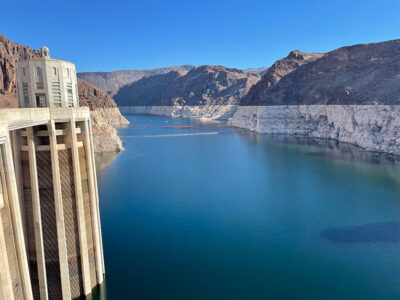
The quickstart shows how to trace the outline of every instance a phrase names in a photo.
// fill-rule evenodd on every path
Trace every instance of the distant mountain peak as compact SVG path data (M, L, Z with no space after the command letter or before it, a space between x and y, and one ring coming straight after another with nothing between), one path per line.
M144 77L160 74L165 74L171 71L180 70L184 70L188 71L196 67L196 66L188 64L183 65L175 66L170 66L158 68L145 69L125 70L112 71L100 72L83 72L77 74L78 78L86 81L103 90L110 92L115 92L121 87L139 80Z

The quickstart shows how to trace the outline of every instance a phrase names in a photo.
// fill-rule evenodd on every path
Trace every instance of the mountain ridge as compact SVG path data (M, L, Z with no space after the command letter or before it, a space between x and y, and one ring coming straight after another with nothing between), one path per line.
M111 71L89 72L83 72L77 73L77 77L88 82L97 87L108 92L114 92L123 86L139 80L144 77L161 74L165 74L171 71L174 71L179 69L186 70L191 70L196 66L187 64L188 65L170 66L158 68L143 69L121 70Z
M144 78L123 87L113 96L118 105L123 106L145 106L158 105L162 106L185 105L237 105L240 98L244 96L253 84L255 84L261 77L258 73L246 72L242 70L220 66L203 65L195 68L189 71L183 70L172 71L166 74L160 74Z
M249 92L243 100L240 105L306 105L323 104L364 105L371 104L396 105L400 104L400 39L381 42L346 46L330 51L318 58L304 63L294 68L288 73L283 75L275 83L270 80L279 68L275 63L255 86ZM286 62L290 60L289 56L277 62Z

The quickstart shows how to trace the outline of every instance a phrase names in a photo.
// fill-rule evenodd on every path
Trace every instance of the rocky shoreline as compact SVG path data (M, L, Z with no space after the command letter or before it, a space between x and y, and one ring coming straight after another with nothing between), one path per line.
M246 129L262 134L271 134L294 135L309 137L331 139L355 145L369 151L383 152L400 155L400 106L394 105L282 105L278 106L240 106L228 124L230 126Z
M120 112L123 114L137 114L156 115L174 117L189 117L201 119L216 120L227 120L231 118L235 112L238 107L237 105L214 105L194 106L190 106L187 105L183 106L119 106Z
M270 106L233 106L124 106L119 108L122 114L139 114L158 115L174 117L189 117L212 120L228 120L228 126L240 128L261 134L297 136L328 139L355 145L366 150L400 155L400 106L394 105L292 105Z
M93 133L94 149L95 152L119 152L124 150L122 142L118 134L117 129L124 126L128 125L130 123L121 114L118 108L97 108L90 112L91 116L92 128Z

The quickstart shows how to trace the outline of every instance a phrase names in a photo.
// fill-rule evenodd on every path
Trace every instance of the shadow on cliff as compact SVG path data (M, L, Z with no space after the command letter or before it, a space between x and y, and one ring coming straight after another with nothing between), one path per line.
M357 226L342 227L332 228L327 228L321 231L321 236L324 238L334 242L341 243L378 243L382 242L391 243L400 243L400 222L382 222L380 223L371 223L363 225Z

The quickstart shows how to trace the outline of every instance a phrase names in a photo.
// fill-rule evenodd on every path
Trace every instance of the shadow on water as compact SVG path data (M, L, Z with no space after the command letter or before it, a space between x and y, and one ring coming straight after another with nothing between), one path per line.
M400 243L400 222L383 222L381 223L373 223L357 226L342 227L332 228L327 228L321 231L321 236L331 241L341 243L378 243L382 242L393 243Z
M326 165L325 172L339 173L343 176L358 177L386 187L390 187L400 193L400 156L386 153L368 151L352 144L340 142L329 139L324 139L300 136L280 135L273 135L250 133L240 130L235 130L240 137L251 145L260 148L270 149L274 148L278 150L280 154L273 155L286 155L290 153L298 154L302 155L301 160L296 160L297 163L302 162L310 166L314 164L320 165L322 161Z
M96 286L92 291L92 292L93 293L86 297L82 297L79 299L84 300L107 300L107 295L106 282L104 281L100 286Z

